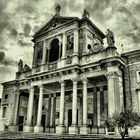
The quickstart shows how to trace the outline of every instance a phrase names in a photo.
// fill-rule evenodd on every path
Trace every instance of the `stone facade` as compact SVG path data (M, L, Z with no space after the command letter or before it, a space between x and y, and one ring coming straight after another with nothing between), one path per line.
M38 132L55 133L85 134L92 133L105 133L104 124L104 118L112 116L115 112L121 112L126 107L132 107L133 109L138 111L139 105L135 101L139 91L139 87L134 87L135 83L129 80L129 76L134 78L139 75L138 68L139 70L138 63L134 66L133 66L130 58L128 65L127 63L126 57L128 54L119 55L114 44L110 44L105 48L103 41L106 35L93 24L85 13L82 19L76 17L64 17L60 16L60 5L56 9L56 13L48 23L44 26L33 36L34 50L32 68L27 65L23 65L22 59L19 62L15 80L3 83L3 95L1 103L1 123L7 125L10 131ZM130 85L132 90L134 93L128 91ZM129 64L132 68L128 70L128 66ZM130 71L134 71L135 75Z

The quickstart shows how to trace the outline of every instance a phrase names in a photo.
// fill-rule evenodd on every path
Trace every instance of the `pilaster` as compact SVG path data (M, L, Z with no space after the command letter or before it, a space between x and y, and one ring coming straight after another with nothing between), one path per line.
M74 31L74 54L78 55L78 50L79 52L78 48L79 50L79 37L78 28L75 28Z
M66 33L64 31L63 35L63 39L62 52L62 58L65 58L66 46Z
M112 116L114 113L119 111L120 109L120 103L119 105L120 98L119 83L119 75L118 71L119 73L119 68L116 66L109 65L107 68L107 73L108 89L108 116L111 117L112 117Z

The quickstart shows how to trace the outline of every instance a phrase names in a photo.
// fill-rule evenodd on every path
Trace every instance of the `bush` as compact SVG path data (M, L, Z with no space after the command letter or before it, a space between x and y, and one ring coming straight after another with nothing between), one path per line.
M129 110L124 111L126 112L116 113L114 114L112 118L109 118L105 120L105 124L107 128L112 127L116 128L114 127L117 126L118 128L118 130L123 140L128 131L128 128L132 128L137 125L138 125L139 121L140 123L140 118L138 114Z

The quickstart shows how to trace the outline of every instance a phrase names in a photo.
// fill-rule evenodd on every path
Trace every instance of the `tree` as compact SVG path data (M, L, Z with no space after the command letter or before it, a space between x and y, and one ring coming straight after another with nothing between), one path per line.
M112 118L109 118L105 120L105 124L107 128L114 127L114 129L116 125L117 127L119 132L122 138L123 139L124 139L128 131L128 128L132 128L136 126L140 121L140 116L136 113L129 110L124 111L126 112L116 113L114 114Z

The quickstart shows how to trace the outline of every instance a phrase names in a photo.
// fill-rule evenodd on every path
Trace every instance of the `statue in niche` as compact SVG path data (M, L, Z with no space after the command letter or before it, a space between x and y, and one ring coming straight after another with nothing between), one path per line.
M42 53L42 48L43 47L39 48L37 55L37 59L42 59L42 55L43 51Z
M114 45L115 41L113 32L111 31L109 30L111 29L107 29L106 37L107 39L107 44L110 45Z
M73 48L73 35L71 35L67 37L67 50L72 50Z
M81 40L83 37L83 30L82 28L79 32L79 36Z
M20 72L22 70L23 66L23 61L20 59L18 63L18 71Z

